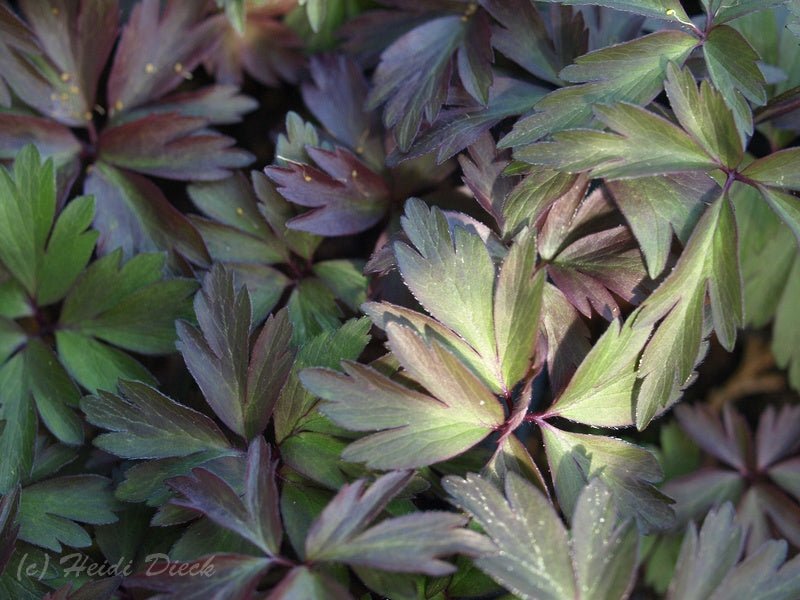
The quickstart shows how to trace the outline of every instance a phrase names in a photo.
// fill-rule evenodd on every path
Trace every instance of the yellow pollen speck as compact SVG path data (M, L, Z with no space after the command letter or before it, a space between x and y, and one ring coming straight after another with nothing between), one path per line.
M357 176L357 172L356 170L352 170L351 174L351 178L356 178Z
M155 66L151 63L147 63L147 65L145 67L145 72L149 74L151 74L155 72Z
M362 146L358 146L356 149L356 153L360 155L361 153L362 155L364 151L364 147Z
M69 73L65 72L62 72L60 76L60 78L62 82L66 82L70 80L71 77Z
M236 210L237 215L242 216L243 216L244 212L242 208L241 207L237 207Z
M122 102L123 101L117 100L115 103L114 108L116 111L120 111L122 110L124 106Z
M69 95L66 93L62 93L60 96L60 97L62 101L66 101L69 99Z
M71 85L69 89L70 93L77 95L78 94L80 90L79 90L78 86L74 85Z
M58 16L60 13L59 9L55 7L54 6L51 10L51 12L54 16Z
M305 175L304 178L305 181L308 182L312 181L312 179L309 175Z
M183 65L179 62L178 62L174 64L174 69L176 73L180 73L183 69Z
M94 165L89 165L86 170L88 172L86 173L91 173L94 169Z
M92 113L88 111L84 113L84 118L86 121L90 121L92 118Z
M50 96L51 101L53 101L54 102L58 100L58 95L54 93L53 92Z

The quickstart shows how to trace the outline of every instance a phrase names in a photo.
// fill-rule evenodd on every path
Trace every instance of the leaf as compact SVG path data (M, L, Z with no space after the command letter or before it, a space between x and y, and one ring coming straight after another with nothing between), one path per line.
M370 326L368 319L349 320L338 329L323 333L311 339L299 349L287 381L282 390L274 411L274 423L276 438L279 443L301 426L303 421L311 416L316 402L312 395L304 389L300 382L299 373L304 369L312 366L336 369L343 360L355 361L365 348L370 338L368 334Z
M581 489L594 477L600 479L613 494L618 512L622 516L635 518L641 530L645 532L669 527L674 519L674 513L669 505L671 501L652 485L661 480L663 473L655 457L647 450L616 438L566 432L543 422L542 431L549 466L553 475L556 494L563 511L568 515L574 512Z
M800 178L797 174L796 166L800 160L800 148L789 148L772 153L751 163L742 171L741 175L764 185L795 191L800 191Z
M412 476L412 472L396 471L379 477L367 490L363 479L343 486L310 527L305 544L305 555L309 561L333 561L397 572L417 572L438 577L455 571L453 566L441 560L441 557L456 553L477 554L487 547L479 535L462 528L467 520L458 515L440 512L415 513L385 520L376 525L369 526L381 513L389 501L405 488Z
M575 56L565 56L556 50L556 41L551 39L546 22L534 4L526 0L519 0L502 2L497 0L483 0L481 4L497 22L492 31L492 45L501 53L540 79L556 85L563 85L559 73ZM577 38L584 37L578 45L582 51L586 51L587 35L577 34ZM582 24L582 19L574 17L573 22L578 30Z
M659 411L676 401L681 390L691 382L693 369L705 353L704 339L708 336L712 325L723 347L730 349L735 344L736 330L743 322L742 285L738 262L738 243L736 226L728 193L724 194L706 209L675 268L654 293L643 303L633 319L634 327L656 328L644 351L638 368L641 381L636 408L636 425L641 431ZM706 293L710 299L710 319L706 318L705 301Z
M626 597L633 583L638 537L631 521L621 522L616 515L611 493L597 480L593 480L580 495L573 520L573 534L571 542L558 516L542 493L516 474L511 472L506 479L504 488L505 496L493 485L481 477L469 473L465 479L452 476L445 477L443 484L455 503L473 516L497 546L495 551L476 560L475 564L499 583L524 599L558 599L576 596L588 598L615 600Z
M185 5L175 0L170 0L162 10L159 0L145 0L134 7L121 34L109 76L107 94L112 117L116 114L143 104L166 94L184 81L184 75L193 71L213 48L225 25L224 16L205 17L205 7L200 5Z
M84 397L81 401L81 407L91 424L109 430L95 438L94 444L105 451L126 458L154 458L187 456L199 451L224 449L230 446L227 439L212 420L197 411L177 403L145 384L130 381L121 383L119 395L101 391L95 396Z
M613 321L586 356L567 386L548 411L548 415L560 416L578 422L598 427L616 427L632 424L634 419L634 404L637 374L637 363L639 355L649 336L649 330L639 329Z
M740 593L755 594L760 598L791 600L800 590L800 562L796 559L784 564L786 553L785 541L771 541L763 545L756 553L740 563L743 536L741 527L733 521L734 511L729 502L720 508L709 512L698 535L694 524L690 525L684 538L674 576L667 595L668 600L689 600L709 598L716 600L733 597Z
M496 551L477 559L475 564L499 583L524 599L558 599L575 596L574 570L569 558L569 539L563 525L550 504L540 491L514 473L509 473L505 482L505 497L494 485L474 474L467 475L466 479L449 476L443 480L443 485L457 505L475 518L497 547Z
M247 458L247 467L244 486L244 495L241 499L225 480L201 467L193 469L191 475L172 478L166 484L181 495L182 499L172 500L172 504L199 511L212 521L251 542L269 556L278 556L282 535L282 526L278 510L278 493L275 477L276 462L271 459L271 450L260 436L249 444Z
M340 426L357 431L378 431L351 444L341 456L352 462L366 462L367 466L378 469L411 468L433 464L462 453L482 440L503 421L502 409L493 394L463 365L437 342L428 342L406 327L391 322L387 327L390 347L401 364L431 392L432 396L418 392L389 379L372 368L349 362L342 363L345 375L325 369L307 369L299 377L307 390L329 402L322 407L322 412Z
M634 40L595 51L578 58L560 73L561 79L578 85L561 88L546 96L534 106L535 113L521 119L514 125L514 129L499 142L499 147L518 147L532 143L549 134L571 128L583 127L592 121L594 106L601 104L630 103L644 106L650 103L661 91L666 74L666 65L671 61L681 64L697 44L696 37L680 31L660 31Z
M398 145L403 152L408 150L424 119L432 124L446 98L455 55L460 80L470 95L483 105L488 101L488 92L492 79L490 64L492 57L488 19L484 12L467 9L465 15L447 15L432 19L412 29L397 39L382 53L380 62L373 77L373 85L367 100L367 108L372 109L385 104L383 121L387 128L393 128ZM417 67L421 64L428 65L424 70Z
M673 63L667 67L667 81L664 86L672 108L681 125L702 147L704 151L712 157L720 160L725 167L736 168L741 162L745 152L737 132L733 115L724 103L723 96L705 81L700 82L699 90L689 68L679 69Z
M690 20L678 0L593 0L592 4L611 8L616 10L633 12L648 17L667 20L672 20L685 23ZM586 4L578 0L543 0L543 2L548 3L558 2L565 5L575 5Z
M155 385L156 381L143 365L129 355L94 338L67 330L58 330L55 335L59 360L73 378L84 388L92 393L102 390L115 390L120 379L134 380L149 384Z
M321 600L348 600L352 598L347 590L343 589L340 585L323 574L312 571L307 567L301 566L292 569L270 593L266 600L299 600L310 598Z
M34 447L37 429L37 418L32 399L25 381L24 364L25 359L22 354L17 354L0 367L0 387L3 391L3 402L0 408L0 417L3 421L0 437L0 451L5 460L0 461L0 494L8 494L18 483L29 475L33 464Z
M572 550L576 576L577 588L581 598L615 600L628 597L634 585L636 576L636 562L639 549L639 536L631 518L619 518L611 491L597 479L593 479L580 495L572 521Z
M395 243L398 266L405 282L415 297L433 316L462 337L482 356L492 356L495 352L495 341L492 295L495 276L494 267L488 251L479 236L460 226L454 226L452 235L443 213L435 208L429 210L421 201L413 199L406 204L406 214L402 220L404 231L417 250L402 242ZM470 278L463 278L464 266L469 264Z
M232 276L216 265L205 278L201 292L195 297L195 311L200 326L199 330L185 322L178 323L179 348L189 369L215 413L230 429L249 440L264 431L291 367L295 352L290 345L292 333L285 310L269 319L251 348L250 342L251 314L249 296L247 290L236 290Z
M168 250L185 258L194 264L205 265L209 263L209 256L201 237L185 216L172 206L158 187L142 176L99 162L94 165L84 184L84 192L95 196L97 204L94 226L99 231L98 254L106 254L119 247L123 249L124 256L128 257L137 252L162 251Z
M740 33L726 24L712 28L703 46L706 65L714 85L718 88L730 107L735 107L737 91L755 105L762 105L766 103L765 79L757 64L760 58L758 54Z
M768 10L781 5L787 4L787 0L737 0L734 2L727 2L724 0L704 0L703 3L706 11L713 20L714 24L721 24L755 12Z
M76 548L88 547L92 543L89 534L77 523L98 524L112 523L118 519L113 511L118 507L113 497L110 480L94 475L76 475L51 479L25 487L20 497L19 520L20 524L19 539L56 552L61 552L63 544Z
M108 164L133 171L167 179L208 181L223 179L231 175L232 170L245 167L255 158L248 152L234 148L235 140L207 129L208 121L203 117L181 116L173 113L163 114L157 113L104 129L99 138L98 159Z
M306 147L308 154L319 167L291 164L287 167L267 167L266 172L272 181L276 183L282 196L292 202L312 209L286 222L288 227L324 236L349 235L365 230L376 224L383 216L389 204L390 196L389 190L383 178L372 170L355 155L343 148L329 151L311 147Z
M430 127L421 133L407 152L401 154L398 148L387 158L387 165L394 166L404 160L423 156L436 150L436 164L441 164L475 142L481 135L501 122L508 117L523 114L547 92L545 88L525 82L495 75L489 94L488 106L451 108L444 110Z
M497 280L494 305L494 314L496 345L503 381L511 384L521 380L530 368L533 352L539 333L539 316L541 308L544 282L544 272L540 270L534 275L536 256L535 236L529 231L524 231L516 240L503 263Z
M635 105L623 103L612 105L599 105L594 108L596 117L615 132L605 132L578 129L554 133L552 142L539 142L521 149L514 154L517 159L533 164L574 173L590 170L592 177L613 179L643 177L697 170L712 170L716 168L716 164L691 137L669 121Z
M180 597L224 598L232 600L246 600L252 597L264 575L272 565L273 561L269 558L227 553L219 553L188 562L169 561L168 555L157 553L150 556L145 571L126 578L125 583L126 587L139 588L163 592Z
M673 232L682 243L686 242L703 210L704 201L718 187L712 178L698 172L673 175L638 178L634 180L619 180L607 183L607 188L613 197L616 204L625 217L643 253L650 278L656 279L666 268L671 249Z
M166 256L162 254L140 254L122 264L122 250L117 250L95 261L78 279L65 299L59 322L60 326L72 332L95 337L129 350L147 354L166 353L174 350L175 338L175 320L189 315L189 299L197 287L194 281L183 279L163 279Z

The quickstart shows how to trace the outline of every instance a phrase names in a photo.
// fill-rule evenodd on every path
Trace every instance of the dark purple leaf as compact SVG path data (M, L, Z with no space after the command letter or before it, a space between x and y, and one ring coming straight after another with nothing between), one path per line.
M282 311L269 318L251 349L250 342L251 314L250 298L246 289L236 290L232 275L217 264L206 277L201 292L195 297L195 311L200 326L199 330L185 322L178 323L179 346L188 367L215 413L230 429L248 440L261 433L265 429L281 389L290 371L294 355L290 342L292 334L287 311Z
M787 404L778 409L773 406L768 406L761 414L756 435L756 465L759 470L766 469L777 462L797 452L800 448L800 407Z
M102 579L87 581L73 591L73 583L68 583L57 590L48 594L41 599L44 600L111 600L124 579L119 576Z
M231 170L248 165L254 158L250 153L232 147L236 140L207 129L208 121L204 118L183 116L172 114L155 114L108 128L100 135L98 155L100 160L130 170L171 179L205 181L223 179L231 175Z
M19 500L19 489L15 488L0 498L0 574L1 576L10 558L14 551L19 529L19 525L17 521L17 515Z
M198 511L219 525L235 533L254 544L269 556L276 556L280 549L282 529L278 505L278 492L275 479L276 462L272 461L270 448L261 436L252 441L248 449L243 498L239 496L224 479L203 468L195 468L189 476L176 477L166 481L169 487L184 497L172 500L172 504Z
M405 34L394 42L381 56L381 61L373 77L373 86L368 99L368 106L373 108L385 104L383 120L386 126L392 128L401 151L409 150L424 118L430 123L434 122L447 96L453 65L453 56L457 55L457 68L462 82L471 95L479 102L485 104L488 100L488 91L492 79L490 66L491 54L488 18L484 12L471 10L465 4L466 14L442 16L429 21Z
M153 599L165 600L169 598L201 598L205 600L252 600L262 577L272 565L272 559L227 553L217 553L189 562L170 561L166 554L153 554L144 570L126 579L124 584L129 587L168 593L152 596Z
M504 77L495 77L489 92L488 107L472 107L451 109L443 112L432 126L420 135L407 153L401 153L396 150L389 156L388 163L393 165L400 161L420 156L429 152L436 151L436 162L442 163L473 143L484 133L508 117L523 114L548 91L544 88L521 81Z
M21 0L20 5L42 48L59 70L59 80L70 85L69 92L72 93L73 85L79 90L71 95L80 95L83 113L94 111L98 81L117 37L119 12L117 0L52 0L48 2L37 0Z
M557 45L551 37L548 28L548 24L530 0L482 0L481 4L499 24L494 26L492 32L492 45L500 52L539 78L556 85L564 85L559 76L561 70L587 51L588 33L584 26L581 14L567 9L558 9L562 22L553 24L553 28L559 37Z
M84 193L96 196L96 206L94 225L100 234L97 246L99 254L107 254L119 246L126 257L140 251L168 250L185 258L194 264L205 265L210 260L201 236L184 215L170 204L157 186L142 176L100 162L95 164L84 183Z
M746 422L740 414L725 404L722 422L707 407L700 405L691 406L686 404L676 407L675 414L684 430L702 449L735 469L745 470L750 466L752 446L751 434Z
M293 0L278 0L269 2L266 6L252 5L246 9L245 28L241 34L231 25L227 26L221 36L220 42L205 59L205 63L220 83L240 86L245 72L264 85L272 87L278 86L281 80L295 84L305 61L301 51L303 46L302 39L291 29L275 17L296 7Z
M312 57L310 65L312 81L302 86L303 100L316 119L340 142L365 161L373 168L379 170L384 166L383 130L376 112L364 110L364 99L368 92L368 84L359 66L350 59L342 55Z
M452 513L433 512L415 513L386 520L369 528L369 524L379 516L389 501L405 488L413 474L408 471L395 471L378 478L366 491L364 479L343 486L311 526L306 539L305 549L307 558L313 561L333 561L397 572L418 572L438 577L453 572L456 568L438 558L458 552L473 555L479 554L489 547L480 534L460 528L466 523L466 518Z
M292 164L288 167L267 167L265 172L277 185L282 196L290 201L313 209L288 221L287 225L291 228L327 236L348 235L368 229L383 217L389 202L389 190L384 179L373 171L353 154L342 148L331 151L308 147L307 151L319 168L305 165Z
M144 0L135 5L120 38L108 82L108 102L111 115L133 108L165 95L184 81L185 77L193 71L216 45L225 26L224 16L217 15L206 18L206 4L202 2L185 3L179 0L169 0L162 13L160 0Z
M240 94L237 87L229 85L214 85L204 87L197 90L172 94L158 101L122 114L114 120L115 124L132 122L152 114L176 113L186 117L197 117L205 119L210 124L228 124L240 122L245 114L254 110L259 105L254 99Z

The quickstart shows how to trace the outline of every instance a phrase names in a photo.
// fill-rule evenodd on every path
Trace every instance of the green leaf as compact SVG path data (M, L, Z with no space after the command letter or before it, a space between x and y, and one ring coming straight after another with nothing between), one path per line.
M54 169L52 159L42 164L39 153L33 145L28 145L19 152L11 172L4 168L0 169L0 239L4 240L0 248L0 261L25 288L30 295L35 297L39 281L39 274L46 242L56 211L56 194Z
M294 345L301 345L324 332L334 330L339 327L343 313L336 303L336 298L330 289L319 279L307 278L300 281L290 295L287 305L293 332L292 341Z
M32 399L25 381L25 357L18 353L0 368L0 387L3 391L0 409L0 419L2 419L2 430L0 430L0 454L4 457L0 463L0 494L6 494L29 475L33 464L35 439L37 430L37 418Z
M77 475L52 479L26 487L22 492L19 511L20 530L19 535L20 539L56 552L61 552L62 544L76 548L89 547L92 543L89 534L77 523L104 524L115 522L117 518L113 511L117 509L117 504L114 499L110 480L96 475Z
M174 320L190 316L190 299L198 285L191 279L164 279L165 254L139 254L122 264L122 250L117 250L95 261L79 278L64 301L59 324L73 332L95 337L128 350L149 354L174 352L175 332Z
M542 600L578 597L594 600L618 600L627 596L634 581L638 536L631 520L619 520L610 491L598 480L593 480L580 495L573 519L573 531L571 540L552 506L539 490L513 472L505 479L504 494L485 479L470 473L463 479L453 476L445 477L443 484L455 503L472 515L497 547L495 551L474 561L478 567L520 598Z
M61 363L75 380L84 388L92 393L102 390L116 390L118 381L124 379L135 380L154 385L157 381L142 365L128 354L82 334L67 330L56 331L55 335L58 354Z
M590 4L602 6L622 11L627 11L649 17L653 17L659 19L672 20L685 23L690 20L678 0L592 0ZM546 3L551 3L558 2L564 5L584 5L588 3L581 0L542 0Z
M619 514L636 519L641 530L645 532L669 527L674 519L674 511L669 507L670 499L658 491L653 484L661 480L663 473L655 457L647 450L616 438L567 432L546 424L542 428L543 438L559 504L567 515L573 514L581 491L592 478L598 477L613 494Z
M39 340L31 339L22 352L24 357L26 384L34 398L39 416L46 427L63 443L77 446L83 442L83 424L73 408L77 408L80 394L76 386L59 363L53 351Z
M306 566L294 567L271 592L268 600L299 600L312 598L316 600L341 600L351 598L350 594L336 582L323 574L312 571Z
M676 266L669 276L631 317L634 327L656 328L639 361L639 376L641 380L636 407L636 425L641 431L657 413L677 400L681 390L691 382L693 369L705 353L704 339L709 335L712 326L724 348L732 349L735 343L737 328L743 324L742 282L738 262L738 239L731 203L726 192L706 209ZM706 292L710 300L710 320L706 315L705 304Z
M221 450L229 447L228 441L213 421L201 413L177 403L145 384L129 381L120 384L120 396L102 391L96 396L86 396L81 401L81 406L89 422L111 432L99 434L93 444L106 451L125 458L140 458L180 457L206 450Z
M552 142L541 142L516 150L515 158L529 163L571 172L591 171L592 177L614 179L650 176L696 170L712 170L716 168L716 164L689 135L666 119L632 104L621 103L613 105L596 105L594 111L599 120L614 131L574 130L555 132Z
M727 25L715 27L709 33L703 46L706 66L711 79L733 112L741 135L750 135L753 131L753 121L751 111L744 98L757 105L762 105L766 103L767 98L764 86L766 82L757 63L760 58L758 54L740 33Z
M711 157L719 159L722 164L730 168L736 168L741 162L745 153L742 142L737 132L733 115L726 105L721 94L705 81L700 82L699 90L690 69L681 69L670 63L667 69L667 80L665 84L665 90L669 98L671 106L680 123Z
M560 74L561 79L582 85L561 88L551 93L536 104L534 113L519 120L512 131L498 143L499 147L517 147L532 143L553 132L584 126L591 122L593 115L592 108L598 104L631 103L644 106L650 103L660 92L666 75L666 67L669 62L683 63L698 43L696 37L681 31L660 31L634 40L598 50L576 59L575 64L565 68ZM640 5L638 1L629 4Z
M439 557L457 553L476 555L490 547L479 534L462 528L468 520L454 513L436 512L413 513L385 520L376 525L369 526L381 513L389 501L407 485L414 473L406 471L397 471L381 476L366 490L364 479L345 485L328 504L309 529L305 545L305 556L312 561L332 561L396 572L421 573L433 576L440 576L454 572L456 568Z
M275 435L278 443L282 443L286 438L302 427L304 421L316 413L314 409L317 400L301 385L299 375L302 370L309 367L338 368L342 360L355 361L363 351L370 339L369 333L370 323L367 318L348 321L338 329L325 332L313 338L299 349L295 361L275 407L274 416Z
M62 211L52 230L41 265L39 286L37 292L37 301L40 306L46 306L63 298L90 260L98 235L96 231L87 231L94 217L94 201L92 197L83 196L71 200Z
M544 269L534 274L537 253L535 234L531 231L524 231L515 241L501 267L497 281L494 304L494 316L496 345L503 381L511 385L521 380L529 370L539 332L539 315L542 301L544 278Z
M755 12L768 10L786 4L789 0L703 0L703 4L707 13L714 23L718 25L741 17Z
M356 313L367 298L367 288L368 282L366 277L363 273L364 263L360 261L344 259L328 260L315 263L312 269L313 273L332 291L336 298L340 300Z
M717 184L707 175L699 173L686 173L681 175L645 177L634 180L619 180L606 183L617 205L625 217L644 255L650 277L655 280L666 268L672 245L673 231L681 242L686 243L704 208L704 199L709 197L717 188Z
M548 411L548 415L559 416L578 422L597 427L613 427L631 425L634 420L635 392L637 381L637 362L641 351L648 339L650 333L649 329L631 327L629 322L622 326L618 321L613 321L582 362L567 386Z
M473 516L497 547L496 551L475 561L476 565L500 584L522 598L530 600L557 600L574 597L576 593L573 567L570 560L569 538L561 521L549 502L540 491L515 473L509 473L505 482L505 496L490 482L474 474L468 474L465 479L449 476L443 480L443 485L458 506Z
M378 431L351 444L342 455L344 459L354 462L364 462L371 468L381 469L422 467L456 456L478 443L503 422L503 410L491 391L453 355L436 342L427 342L410 329L391 322L387 328L390 348L399 361L432 395L424 394L392 380L369 367L349 362L342 363L345 375L325 369L309 369L301 372L301 380L306 389L329 402L322 407L322 412L336 423L347 429L359 431Z
M639 537L633 520L626 515L619 517L612 492L598 479L594 479L586 487L579 498L572 519L572 554L579 597L594 600L615 600L628 597L635 582Z
M205 278L201 292L195 298L195 311L200 328L196 328L185 322L178 323L179 347L187 366L214 412L231 430L248 440L264 431L293 362L294 350L290 344L292 333L285 309L269 318L254 343L250 345L251 315L249 294L245 288L237 290L232 275L216 264Z
M399 268L405 282L416 298L431 315L462 337L482 356L495 355L495 340L492 298L495 276L495 270L487 248L479 236L458 225L454 227L452 234L444 214L437 208L429 209L421 200L411 199L406 203L406 214L402 220L404 230L415 249L404 243L397 242L394 247ZM470 276L463 277L468 267Z
M753 162L742 171L741 175L764 185L795 191L800 191L800 175L797 168L800 163L800 148L790 148L775 152Z

